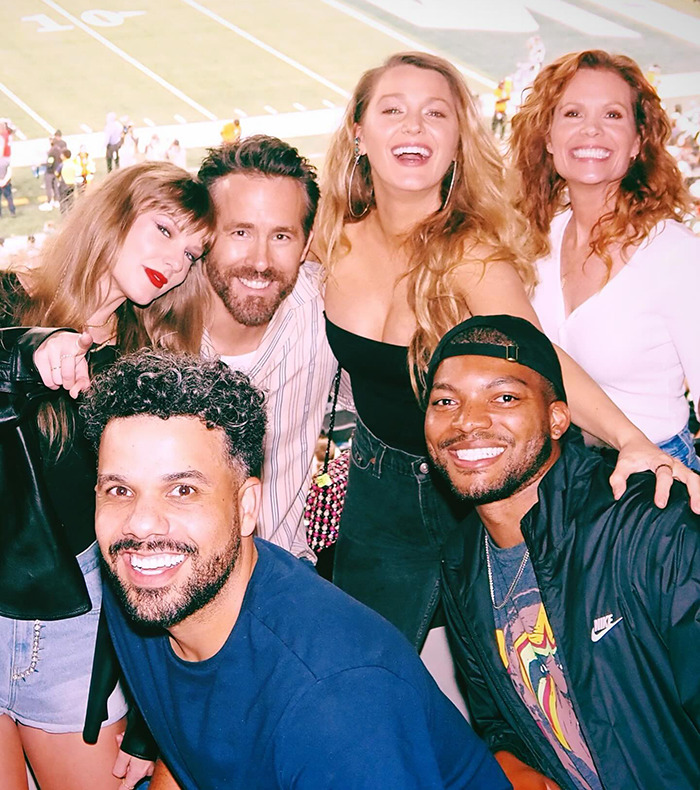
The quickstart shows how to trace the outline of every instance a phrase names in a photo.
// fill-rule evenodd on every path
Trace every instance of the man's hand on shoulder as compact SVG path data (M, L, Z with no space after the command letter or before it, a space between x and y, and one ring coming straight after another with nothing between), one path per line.
M514 790L560 790L559 785L544 775L532 768L509 752L503 751L498 751L494 756L508 779L512 783Z

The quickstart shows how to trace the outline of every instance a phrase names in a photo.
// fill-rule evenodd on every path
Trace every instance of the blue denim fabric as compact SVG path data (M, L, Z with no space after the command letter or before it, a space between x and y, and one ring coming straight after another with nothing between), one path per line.
M352 444L348 485L335 552L333 581L342 589L381 614L401 630L418 650L423 644L439 601L440 547L461 516L440 492L444 487L443 482L432 475L427 458L410 454L388 446L375 436L358 420Z
M663 442L658 443L659 448L671 456L680 460L687 466L695 471L700 472L700 460L695 450L693 438L687 426L684 430L667 440Z
M76 558L83 572L93 608L85 614L76 617L53 621L26 621L0 617L0 714L6 714L23 724L53 733L81 732L84 724L98 621L101 607L102 586L97 543L93 544ZM118 686L108 700L109 719L103 724L111 724L126 715L127 705L121 690Z

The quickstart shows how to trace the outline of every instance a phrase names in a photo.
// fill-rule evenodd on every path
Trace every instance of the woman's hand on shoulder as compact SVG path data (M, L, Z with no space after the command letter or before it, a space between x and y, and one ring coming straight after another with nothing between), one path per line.
M34 353L34 363L45 386L54 390L62 387L68 391L72 398L76 398L80 392L87 389L90 385L90 380L86 354L92 345L93 341L92 335L87 331L80 334L67 331L61 331L53 334L44 341Z
M653 503L661 509L667 505L672 484L675 478L688 488L691 510L700 515L700 475L689 468L679 460L668 455L647 439L643 438L629 441L620 448L617 464L609 480L615 499L619 499L625 491L627 478L633 473L650 470L656 474L656 487Z

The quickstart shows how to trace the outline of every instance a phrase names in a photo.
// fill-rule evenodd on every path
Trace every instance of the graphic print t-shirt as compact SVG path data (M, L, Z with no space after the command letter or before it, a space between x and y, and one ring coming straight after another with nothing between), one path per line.
M542 602L532 564L528 559L522 574L506 605L501 609L494 609L495 632L500 656L517 693L549 742L575 785L583 790L603 790L573 708L555 639ZM525 543L504 550L498 547L489 540L495 602L501 604L518 572L526 550Z

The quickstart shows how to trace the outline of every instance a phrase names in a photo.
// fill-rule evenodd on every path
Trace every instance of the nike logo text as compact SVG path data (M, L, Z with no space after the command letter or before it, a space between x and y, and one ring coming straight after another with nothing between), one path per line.
M593 643L597 642L602 638L624 618L620 617L613 621L613 614L609 614L595 619L593 627L591 631L591 639Z

